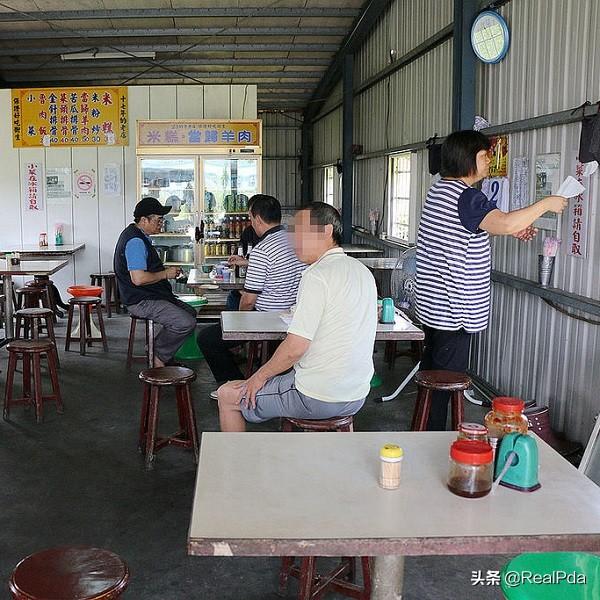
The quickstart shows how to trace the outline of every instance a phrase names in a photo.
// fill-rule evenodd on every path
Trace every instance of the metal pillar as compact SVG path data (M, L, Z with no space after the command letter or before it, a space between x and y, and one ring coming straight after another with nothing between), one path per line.
M301 135L301 147L302 151L301 158L301 205L305 206L314 200L313 195L313 174L310 168L313 158L313 125L309 122L304 122L302 126Z
M376 556L373 562L373 576L371 600L402 600L404 575L404 556Z
M349 54L344 57L343 72L343 128L342 151L342 211L343 243L351 243L352 233L353 195L353 155L352 151L353 141L353 75L354 59L353 54Z
M466 129L472 129L475 115L475 77L476 57L471 47L470 40L470 29L475 17L479 11L479 0L455 0L454 5L453 65L453 95L452 122L453 130Z

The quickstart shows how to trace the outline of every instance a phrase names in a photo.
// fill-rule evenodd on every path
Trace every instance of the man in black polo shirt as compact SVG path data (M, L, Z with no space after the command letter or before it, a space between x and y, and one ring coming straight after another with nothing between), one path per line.
M249 217L253 228L260 240L250 253L247 270L245 285L240 302L239 310L280 311L286 310L295 304L297 292L302 273L307 265L299 261L289 240L287 233L281 224L281 207L277 199L271 196L259 194L249 199ZM198 344L219 386L225 382L244 378L240 369L230 349L241 344L235 341L223 341L220 323L201 330L198 336ZM211 398L217 400L216 391L211 393Z
M163 206L156 198L145 197L134 208L134 221L121 234L117 242L114 255L114 268L121 298L131 314L139 318L150 319L163 326L155 338L154 367L163 366L171 360L185 339L196 327L196 313L194 309L178 299L174 294L168 280L176 277L179 270L175 267L165 267L158 255L149 236L160 232L163 216L170 211L170 207Z

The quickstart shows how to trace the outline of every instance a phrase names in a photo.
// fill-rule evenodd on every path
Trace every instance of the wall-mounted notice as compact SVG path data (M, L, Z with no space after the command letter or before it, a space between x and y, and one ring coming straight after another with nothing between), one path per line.
M482 183L482 190L489 200L496 203L498 209L504 212L509 212L510 207L509 179L507 177L485 178Z
M61 168L46 168L46 198L48 204L59 205L67 205L71 200L72 191L71 180L71 169L67 167Z
M121 168L115 163L110 163L105 165L104 164L102 180L102 189L104 195L117 196L121 194Z
M589 205L590 201L589 187L591 178L584 179L584 165L575 158L574 178L586 188L581 194L570 199L567 214L568 224L566 246L567 253L572 256L579 258L587 258L587 244L590 209Z
M506 177L508 173L508 136L490 136L491 147L488 153L490 159L489 178Z
M516 210L524 208L530 204L529 187L529 159L526 157L517 157L512 160L511 181L512 192L511 197L510 210Z
M561 157L561 153L549 153L547 154L541 154L536 157L535 172L535 200L537 201L549 195L555 194L559 188L561 183L560 173ZM556 214L547 212L533 224L538 228L549 230L557 230L558 226L558 220Z
M94 169L84 170L75 169L73 172L73 195L79 199L91 199L96 197L96 173Z
M43 194L42 164L38 163L25 163L23 166L23 181L24 207L25 211L44 211Z

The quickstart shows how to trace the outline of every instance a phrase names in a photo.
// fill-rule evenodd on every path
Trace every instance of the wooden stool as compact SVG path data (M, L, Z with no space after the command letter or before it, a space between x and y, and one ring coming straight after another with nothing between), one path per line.
M457 372L441 370L426 370L417 372L415 379L418 388L418 392L411 427L411 431L426 431L431 405L433 391L442 391L451 392L451 403L452 429L457 430L464 417L464 391L470 387L471 381L467 375Z
M82 296L69 299L69 303L65 351L69 351L71 341L78 340L80 345L80 354L85 356L86 350L86 345L91 346L93 341L101 341L105 352L108 352L108 346L104 326L101 307L101 301L100 297ZM100 337L93 337L91 327L91 313L94 308L97 314L100 331ZM79 336L72 336L72 324L75 307L79 307Z
M128 344L126 366L129 371L133 362L136 361L142 360L147 363L148 368L153 368L154 364L154 323L152 319L144 319L131 315L130 314L131 320ZM145 322L145 351L144 355L134 355L134 349L136 328L138 319Z
M183 367L168 366L144 370L139 375L140 380L144 383L144 389L139 440L139 449L145 456L145 462L146 468L151 468L155 453L166 445L175 445L192 449L194 454L194 461L198 461L199 448L194 409L191 396L190 383L196 379L196 373L190 369ZM175 389L180 430L170 436L158 437L158 411L161 388L174 385Z
M19 288L15 290L16 296L16 305L17 309L28 308L36 308L41 307L46 308L50 308L50 301L48 288L35 285L36 286L27 286Z
M63 547L49 549L33 554L22 560L13 571L9 585L13 600L113 600L119 598L129 583L130 574L126 563L113 553L103 549L88 547Z
M112 310L111 310L113 303L117 313L120 314L121 310L120 305L120 301L115 272L109 273L95 273L90 275L91 285L97 285L102 287L104 292L105 304L108 318L111 318L112 314Z
M353 432L353 416L351 416L338 417L322 420L314 420L290 418L286 417L282 419L282 431L287 432L291 432L295 428L302 431L313 432L320 432L324 431L331 432Z
M43 420L43 403L47 401L56 401L58 414L62 414L64 408L60 393L55 355L56 350L54 344L48 340L16 340L9 343L7 347L9 354L4 403L4 419L8 420L11 406L19 404L35 405L36 419L39 424ZM18 357L23 357L23 398L13 398L13 385ZM47 358L53 394L44 396L42 391L41 358L45 354ZM33 375L33 397L31 387L31 379Z
M55 297L58 293L54 285L54 282L46 275L35 275L34 280L25 282L26 287L37 287L46 290L50 309L54 312L54 322L57 323L57 316L64 316L58 306L58 302L62 303L60 297Z
M342 557L341 562L329 573L322 575L316 572L316 556L300 557L300 566L295 566L295 557L283 557L279 577L279 595L285 596L289 577L299 578L300 586L298 596L299 600L310 600L314 598L319 598L327 591L335 591L345 596L361 600L369 600L371 592L370 562L368 557L360 557L363 574L363 586L361 587L354 583L355 575L355 557ZM291 432L294 428L309 432L353 432L353 415L347 416L320 420L314 420L291 418L282 418L282 431Z
M58 367L60 366L57 349L53 321L54 314L51 309L43 308L24 308L16 311L15 315L16 319L15 334L15 339L29 339L38 340L41 326L45 326L48 339L53 342L55 349L55 355ZM22 335L22 329L24 330Z

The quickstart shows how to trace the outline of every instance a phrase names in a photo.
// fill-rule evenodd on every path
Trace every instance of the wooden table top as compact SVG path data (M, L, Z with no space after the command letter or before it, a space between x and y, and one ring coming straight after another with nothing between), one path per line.
M21 260L20 264L15 266L6 264L7 260L0 260L0 276L39 275L52 275L64 267L68 264L68 260L56 260L52 261L36 260Z
M28 245L24 245L4 246L0 251L0 256L4 256L8 253L18 252L25 255L53 256L54 255L71 255L85 248L85 243L80 243L78 244L66 244L58 246L54 245L50 245L43 247L34 244Z
M242 341L259 340L280 340L285 338L291 317L289 313L279 312L245 311L226 311L221 314L221 321L224 340L238 340ZM396 311L396 319L394 324L377 324L376 340L387 340L408 341L424 339L423 331L414 325L400 311Z
M189 555L346 556L476 554L514 554L525 551L571 550L600 551L600 488L535 435L539 450L541 488L533 493L523 493L500 486L495 492L479 499L460 498L446 488L449 447L457 432L391 432L317 433L203 433L188 541ZM400 489L387 491L378 487L379 449L384 443L398 443L404 450Z
M359 261L370 269L373 270L394 270L398 265L400 258L398 257L387 257L385 258L358 258Z
M216 279L212 279L206 274L202 272L202 270L193 268L195 269L190 269L190 271L186 285L190 287L202 287L208 285L218 285L221 290L229 291L230 290L240 290L244 288L245 278L236 278L234 277L232 281L225 282L222 280Z
M349 255L360 254L382 254L383 250L369 246L365 245L347 244L343 244L342 247L345 253Z

